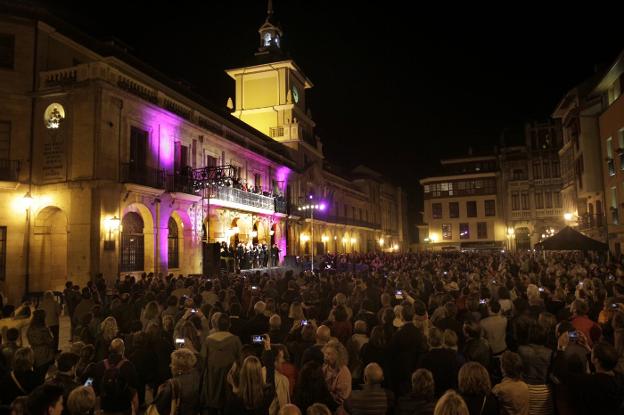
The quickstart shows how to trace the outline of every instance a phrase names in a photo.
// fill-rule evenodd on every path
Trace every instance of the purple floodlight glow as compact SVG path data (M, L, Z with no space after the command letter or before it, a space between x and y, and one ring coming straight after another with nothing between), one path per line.
M326 207L325 203L321 203L319 206L319 210L324 211Z
M309 195L309 199L312 200L313 199L313 195Z

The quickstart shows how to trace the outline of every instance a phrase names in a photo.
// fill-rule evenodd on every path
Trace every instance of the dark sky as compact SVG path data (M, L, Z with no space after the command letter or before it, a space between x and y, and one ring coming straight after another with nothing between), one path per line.
M275 20L283 27L285 47L316 87L306 93L328 158L345 166L360 161L384 173L414 195L418 194L417 179L433 173L440 157L466 154L468 147L487 148L497 144L502 130L519 126L527 120L547 118L565 92L593 73L595 65L608 65L624 46L622 11L613 9L613 3L582 10L571 3L562 3L558 10L545 8L543 4L505 3L506 8L458 6L445 2L433 9L421 2L396 1L274 0ZM216 103L224 105L228 97L233 95L234 83L222 72L226 68L239 66L252 55L258 44L257 30L266 17L266 0L172 1L162 5L141 1L71 2L60 0L54 2L54 10L87 32L100 37L115 36L132 46L136 55L168 75L190 82L197 91Z

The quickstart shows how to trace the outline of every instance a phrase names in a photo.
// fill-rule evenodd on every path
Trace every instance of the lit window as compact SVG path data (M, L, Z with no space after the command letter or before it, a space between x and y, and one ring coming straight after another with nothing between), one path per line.
M266 32L264 36L264 46L270 46L271 44L271 38L272 40L271 33Z

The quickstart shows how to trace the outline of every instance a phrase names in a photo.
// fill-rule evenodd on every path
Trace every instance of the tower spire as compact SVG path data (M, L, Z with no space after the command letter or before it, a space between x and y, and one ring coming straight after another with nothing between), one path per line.
M267 16L265 21L259 29L260 39L260 45L257 53L263 54L267 52L280 53L282 32L280 28L272 22L274 12L273 7L273 0L268 0L267 9Z

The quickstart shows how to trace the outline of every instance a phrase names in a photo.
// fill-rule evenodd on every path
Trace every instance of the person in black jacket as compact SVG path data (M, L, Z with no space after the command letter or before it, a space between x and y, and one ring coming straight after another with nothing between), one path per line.
M101 396L101 407L104 412L118 412L127 414L131 413L134 405L138 405L137 393L136 392L140 386L137 373L134 364L124 357L125 351L125 346L122 339L116 338L111 343L109 357L89 367L84 376L83 382L89 378L93 378L93 386L97 396ZM113 370L118 370L118 383L123 386L120 389L122 396L108 396L105 389L103 383L106 372L110 373Z
M243 344L247 344L251 343L251 335L260 335L268 332L269 328L269 322L268 318L264 313L266 309L266 304L262 301L257 301L254 306L254 315L246 324L243 336L241 340Z
M10 405L16 397L28 394L43 382L43 378L34 371L34 355L33 350L29 347L19 348L15 353L13 363L13 370L8 374L3 377L0 381L0 403L4 405Z
M299 373L294 392L293 399L293 403L297 405L304 413L307 408L315 403L321 403L327 406L333 413L338 406L331 394L327 386L322 369L322 365L311 359L302 367Z
M401 314L405 324L393 334L388 345L388 363L390 371L389 383L396 396L402 396L410 390L410 376L417 366L418 361L421 355L426 352L426 341L423 334L414 325L412 321L414 316L413 306L408 302L403 302Z
M398 399L395 415L411 415L415 414L422 415L432 415L434 410L435 402L434 395L435 385L432 373L425 369L418 369L411 375L411 393Z

